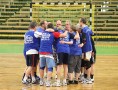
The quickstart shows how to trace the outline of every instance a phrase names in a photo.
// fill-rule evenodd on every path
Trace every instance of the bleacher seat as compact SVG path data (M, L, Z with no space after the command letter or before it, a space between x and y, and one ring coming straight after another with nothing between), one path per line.
M57 2L64 3L86 3L90 1L90 0L0 0L0 39L3 38L7 38L8 36L9 40L11 36L11 38L15 39L16 36L16 39L23 39L23 35L26 31L28 28L28 27L30 20L30 3L31 1L34 2L51 3L59 3ZM97 36L94 37L98 40L104 40L112 38L111 40L118 40L118 19L118 1L116 0L92 0L93 5L95 5L94 23L94 31ZM44 9L40 8L39 11L33 11L33 20L37 20L35 21L42 20L46 20L54 23L55 25L56 20L61 19L64 26L65 20L67 20L68 19L72 21L73 24L78 23L79 19L79 18L84 17L89 18L89 9L85 9L87 10L83 12L83 10L67 10L66 12L62 10L60 11L57 9L53 10L49 10L49 8ZM37 19L37 15L39 14L40 12L40 14ZM103 6L106 5L107 7Z

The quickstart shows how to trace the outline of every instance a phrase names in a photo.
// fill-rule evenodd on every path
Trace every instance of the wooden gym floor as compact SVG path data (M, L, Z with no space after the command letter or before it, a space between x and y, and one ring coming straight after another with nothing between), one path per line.
M84 84L72 85L61 87L43 87L38 85L26 86L21 83L21 79L25 66L25 62L24 58L22 54L0 54L0 90L61 90L59 89L64 90L118 90L118 56L97 56L97 61L95 65L95 80L94 84L89 84L91 85Z

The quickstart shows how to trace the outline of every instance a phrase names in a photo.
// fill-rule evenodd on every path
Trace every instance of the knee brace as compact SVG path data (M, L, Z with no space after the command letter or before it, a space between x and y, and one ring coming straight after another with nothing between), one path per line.
M41 70L44 70L45 69L45 65L44 67L40 67Z
M91 65L90 61L86 61L86 70L90 68L91 66Z
M48 68L48 71L53 72L53 68L51 67L52 68Z

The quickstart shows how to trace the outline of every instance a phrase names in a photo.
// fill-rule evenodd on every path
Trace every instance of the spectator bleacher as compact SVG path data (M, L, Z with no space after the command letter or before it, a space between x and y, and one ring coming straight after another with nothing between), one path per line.
M27 31L30 20L30 2L34 2L51 3L60 3L58 2L65 3L70 3L83 2L85 3L90 1L88 0L52 0L0 0L0 39L23 39L23 36L26 31ZM101 41L108 41L106 40L117 41L118 39L118 1L116 0L92 0L92 4L95 5L94 21L94 25L95 39ZM46 11L49 15L49 13L51 14L53 13L53 17L57 17L55 18L50 18L47 14L40 10L40 14L41 14L39 18L44 19L47 17L47 20L50 21L54 22L55 21L58 19L63 18L63 20L64 20L68 19L66 17L62 15L63 16L55 15L58 13L62 13L58 11L53 12L49 11L51 12ZM80 17L82 17L82 15L78 16L78 14L79 12L76 13L71 15L71 19L73 23L77 23ZM66 12L64 13L68 15L68 12ZM87 17L89 16L85 15L83 16L87 16ZM72 13L71 11L70 13Z

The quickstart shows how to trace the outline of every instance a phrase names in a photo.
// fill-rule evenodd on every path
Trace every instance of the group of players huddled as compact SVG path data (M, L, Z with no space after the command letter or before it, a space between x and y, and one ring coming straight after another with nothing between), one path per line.
M27 66L24 73L22 80L22 83L27 84L31 83L34 84L39 84L40 86L44 86L44 85L48 87L53 86L57 86L57 87L61 86L65 86L71 84L77 84L80 82L83 84L92 84L94 81L94 65L96 57L96 52L94 42L92 38L93 33L91 29L86 25L86 21L87 22L85 18L80 18L80 19L77 25L72 25L71 21L66 19L65 26L62 26L62 21L57 19L56 26L55 28L51 22L44 21L46 20L40 22L38 26L36 22L31 22L29 26L29 30L25 33L24 38L24 55L26 60L26 64ZM37 67L39 70L39 76L37 76ZM55 75L55 83L54 81L52 76ZM63 74L62 72L63 69ZM46 78L45 76L46 73Z

